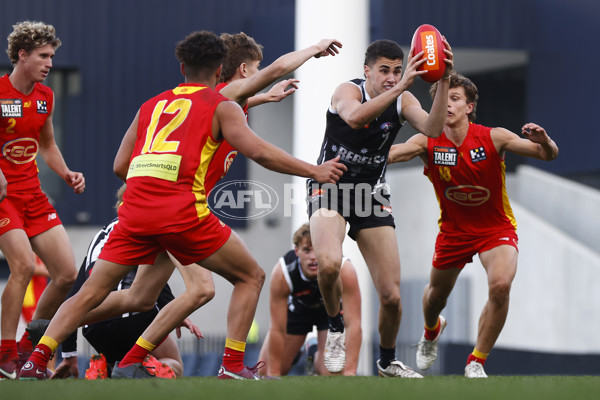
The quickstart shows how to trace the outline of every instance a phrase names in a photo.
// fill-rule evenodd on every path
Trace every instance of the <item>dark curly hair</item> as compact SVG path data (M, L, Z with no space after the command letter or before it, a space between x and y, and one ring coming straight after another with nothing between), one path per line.
M468 78L460 74L455 71L453 71L450 76L450 82L449 89L460 87L464 88L467 103L473 103L473 108L472 112L468 116L470 122L474 122L476 118L477 102L479 97L477 88L475 84ZM435 82L430 88L429 92L433 100L434 97L437 90L438 82Z
M223 64L223 70L221 76L221 82L228 82L233 76L237 68L243 63L248 63L252 61L261 61L263 58L262 50L263 46L256 43L254 39L243 32L232 34L225 33L221 34L221 38L224 42L227 48L227 55Z
M186 77L194 78L203 77L207 74L215 70L222 64L227 52L226 48L222 40L215 34L209 31L197 31L190 34L182 41L177 44L175 51L176 58L183 64Z
M365 53L364 65L372 66L379 58L383 57L392 60L400 59L401 61L404 57L403 51L397 43L391 40L382 39L374 42L369 45Z
M25 50L28 54L35 49L50 44L55 50L61 45L61 41L56 35L56 31L53 26L37 21L23 21L13 25L13 32L7 37L8 47L6 51L13 66L18 62L19 56L18 54L21 49Z

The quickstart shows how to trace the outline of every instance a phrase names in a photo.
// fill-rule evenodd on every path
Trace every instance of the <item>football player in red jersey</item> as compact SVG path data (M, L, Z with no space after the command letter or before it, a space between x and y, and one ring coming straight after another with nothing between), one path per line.
M208 162L222 141L227 140L243 154L267 168L283 173L307 176L322 182L336 182L346 169L336 158L317 166L299 160L256 136L248 126L241 107L213 90L219 79L226 50L222 40L211 32L202 31L191 34L178 44L176 51L185 82L152 98L143 104L124 137L114 163L115 174L128 182L123 203L119 209L119 222L114 228L96 263L94 270L79 292L61 306L35 350L20 372L19 379L44 379L47 362L57 347L79 324L89 310L100 304L117 282L137 264L153 264L158 253L167 250L184 266L180 270L187 288L193 290L200 275L196 263L224 277L234 285L227 317L227 339L219 377L226 379L259 379L254 368L243 366L245 342L251 325L264 279L264 273L239 237L211 213L206 202L206 192L203 185ZM186 291L161 310L153 322L113 370L112 377L144 378L151 377L142 365L143 359L186 317L196 309L196 305L188 306Z
M51 89L41 84L49 74L55 52L61 43L56 34L54 27L41 22L24 21L13 26L14 30L8 37L8 54L13 67L13 72L0 78L0 145L3 150L0 160L0 168L7 182L6 198L0 202L0 249L7 259L10 269L10 275L2 295L0 361L0 378L16 379L19 366L17 352L16 333L25 291L34 271L34 251L48 268L51 280L39 301L34 318L51 318L63 301L76 276L75 258L66 232L56 212L41 189L36 162L38 151L48 166L78 194L85 190L85 181L82 173L70 171L55 141L52 119L54 111L54 96ZM0 189L0 200L4 193Z
M474 123L478 97L477 86L467 78L454 72L450 75L450 88L448 94L448 112L443 133L439 138L428 138L421 134L414 135L405 143L392 146L388 162L408 161L419 155L425 165L424 172L432 182L441 208L440 229L436 242L429 284L425 288L423 303L425 330L417 349L417 366L421 369L428 369L436 359L438 339L446 324L444 317L440 315L459 275L466 263L471 262L473 255L478 254L487 274L489 290L488 300L480 316L477 342L467 361L465 376L469 378L485 378L484 364L505 323L508 311L511 285L516 273L518 254L516 224L507 196L504 177L506 151L547 161L555 159L558 155L558 147L541 126L529 122L521 128L524 138L502 127L490 128ZM430 92L434 94L438 85L433 85Z
M225 33L220 36L227 48L227 55L223 63L223 72L216 90L240 105L247 117L248 108L269 102L279 102L296 91L298 79L286 79L276 84L266 93L258 93L278 79L292 72L313 57L318 58L337 54L340 43L334 39L323 39L314 45L306 48L285 54L263 69L259 70L259 66L262 59L262 47L251 37L244 33L230 34ZM102 304L88 313L81 324L86 324L114 317L129 312L145 312L148 305L154 305L162 287L166 284L175 266L168 256L163 255L157 258L160 264L158 269L151 265L140 265L133 284L129 289L111 292ZM238 152L224 139L213 155L208 164L204 185L207 195L212 190L219 180L225 176ZM186 297L190 303L198 307L211 300L213 296L206 293L214 293L214 284L210 271L204 270L204 275L193 295ZM70 363L72 370L76 368L77 359L73 357L64 359L62 369L66 369L65 363Z

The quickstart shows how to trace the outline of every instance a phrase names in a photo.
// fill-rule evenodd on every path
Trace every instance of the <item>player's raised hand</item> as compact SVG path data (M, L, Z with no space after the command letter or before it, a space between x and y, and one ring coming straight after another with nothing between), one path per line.
M327 161L322 164L316 166L316 171L313 176L313 179L320 183L334 183L338 181L343 174L347 171L347 167L343 164L339 162L340 156L338 156L333 159Z
M316 58L323 56L327 56L329 55L334 56L339 53L339 50L342 46L341 42L340 42L335 39L324 39L319 42L316 45L318 52L313 56Z
M446 69L444 73L443 78L448 78L450 75L454 67L453 58L453 54L452 49L449 43L445 37L446 36L442 36L442 43L443 41L445 47L444 52L446 56L447 57L443 60L446 64Z
M534 123L527 123L521 128L521 132L526 138L535 143L544 144L550 140L544 128Z
M278 102L282 100L288 96L294 93L298 88L297 84L300 82L296 79L287 79L279 82L272 87L266 94L268 96L269 102Z

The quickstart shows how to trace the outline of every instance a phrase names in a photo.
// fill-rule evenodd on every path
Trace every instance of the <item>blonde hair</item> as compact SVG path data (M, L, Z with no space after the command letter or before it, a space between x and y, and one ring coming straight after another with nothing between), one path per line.
M311 241L310 228L309 224L305 222L301 227L297 229L293 236L293 242L296 247L299 246L303 239L307 238L310 242Z
M37 21L24 21L13 25L13 32L7 37L8 47L6 51L12 64L15 65L19 59L19 51L22 49L29 53L35 49L47 45L52 45L55 50L62 44L60 40L56 35L56 31L53 26Z

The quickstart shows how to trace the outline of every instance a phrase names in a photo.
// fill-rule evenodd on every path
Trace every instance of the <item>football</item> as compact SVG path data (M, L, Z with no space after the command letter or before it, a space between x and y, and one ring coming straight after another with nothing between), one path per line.
M411 42L411 48L414 48L414 54L424 51L423 57L427 60L417 69L420 71L425 70L428 72L419 76L427 82L432 83L438 81L443 75L446 68L444 48L445 48L440 32L434 26L427 24L423 24L416 29Z

